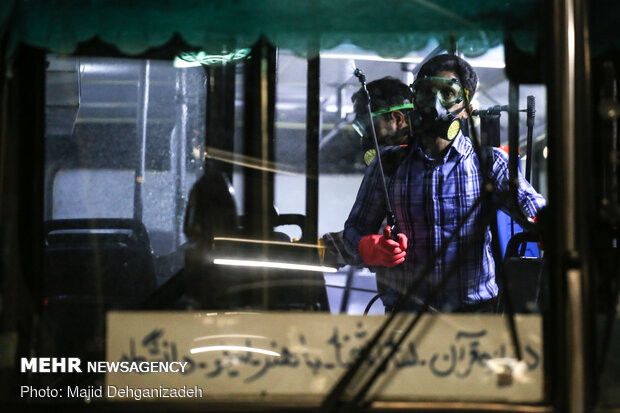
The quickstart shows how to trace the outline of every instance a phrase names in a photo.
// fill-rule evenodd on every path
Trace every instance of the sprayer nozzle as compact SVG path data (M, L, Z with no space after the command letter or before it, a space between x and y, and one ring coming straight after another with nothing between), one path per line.
M354 71L354 76L358 78L361 82L365 82L366 80L366 79L365 75L361 69L357 68Z

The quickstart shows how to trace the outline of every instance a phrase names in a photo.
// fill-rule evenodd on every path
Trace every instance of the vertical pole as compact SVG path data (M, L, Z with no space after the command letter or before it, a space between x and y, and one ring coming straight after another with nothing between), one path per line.
M246 61L245 70L245 103L244 155L254 158L258 161L258 167L244 169L244 197L245 225L252 236L263 239L267 238L272 230L271 212L273 207L274 191L273 185L274 179L270 166L274 160L274 142L275 78L275 48L262 37L251 51L251 58Z
M149 93L150 61L146 59L141 68L138 86L138 110L136 128L137 132L136 137L136 147L138 151L137 159L135 168L134 197L134 219L142 221L143 217L143 207L142 186L144 182L146 156L146 147L147 127L149 100Z
M41 50L28 47L22 44L15 51L12 67L15 74L13 78L6 78L7 62L3 61L0 70L2 85L2 100L0 134L1 163L0 242L0 291L2 295L2 305L0 309L0 330L9 341L2 355L11 360L18 360L22 357L30 357L36 348L33 338L42 310L45 288L44 247L43 204L45 145L45 53ZM33 383L19 373L17 368L1 368L0 373L0 383L18 382ZM0 392L0 400L13 400L14 392L3 388ZM4 52L6 44L2 38L0 51Z
M276 69L276 54L275 47L267 42L266 38L261 38L253 48L245 66L245 99L246 105L244 113L244 154L259 161L257 167L244 168L244 196L245 228L250 237L260 239L268 239L273 230L274 175L270 167L275 159L274 152L275 77ZM254 300L261 304L263 308L267 309L269 304L269 292L267 288L263 288L259 296L255 296ZM262 278L266 286L268 274L266 271Z
M177 69L176 74L176 85L177 119L174 137L170 150L171 157L171 169L174 181L175 189L175 196L174 203L175 207L174 220L174 247L176 248L181 245L181 236L183 229L183 219L185 207L185 192L186 170L187 146L189 110L188 105L187 74L187 69Z
M518 186L518 166L519 136L519 85L511 81L509 84L509 102L508 125L509 157L508 168L509 166L509 182L510 190L513 192L511 198L515 202L517 195L516 191Z
M306 219L304 231L304 238L307 243L316 243L318 236L318 215L319 163L318 155L320 131L320 58L318 55L308 59L307 74L307 100L306 123Z
M339 120L340 122L343 118L343 94L344 84L342 84L338 86L337 91L337 112L339 116Z
M307 243L316 244L318 237L318 215L319 201L318 197L319 187L319 142L321 130L320 119L320 58L317 50L312 50L308 53L316 52L316 56L307 58L307 97L306 120L306 212L303 238ZM316 293L317 289L314 284L304 285L304 300L306 304L315 303L319 301ZM309 262L317 261L317 250L309 249Z
M588 143L593 142L589 137L589 62L587 36L587 7L583 0L554 0L552 4L552 35L553 43L549 54L551 71L548 106L557 110L550 112L549 132L550 148L549 159L550 183L550 204L554 205L554 215L550 214L548 226L554 243L550 251L551 292L554 306L552 315L553 335L559 339L553 346L559 349L558 356L553 358L555 377L562 377L563 381L554 386L558 410L574 413L586 411L589 404L587 397L594 384L585 379L594 375L587 374L589 357L588 344L589 331L585 328L585 319L588 315L588 304L586 290L589 267L588 254L589 229L586 221L591 217L587 214L591 183L586 182L590 173L586 168L590 160Z
M219 65L211 65L206 68L207 80L207 93L206 146L212 148L216 148L230 153L234 153L234 134L235 114L235 64L230 62ZM225 173L228 179L232 182L233 166L231 163L227 163L216 161L212 161L217 163L217 170Z
M572 232L575 240L568 254L571 259L567 276L569 306L574 310L567 321L570 337L570 376L571 384L569 406L575 406L574 412L588 411L594 404L593 398L596 382L587 378L595 377L593 370L594 351L593 340L595 329L595 316L592 310L591 299L592 274L598 265L590 252L590 243L594 235L591 224L598 215L598 210L593 208L592 185L587 173L592 173L592 168L588 166L592 158L591 112L590 62L588 36L587 0L572 0L572 11L566 10L567 22L572 21L572 34L569 22L567 26L567 46L573 48L573 60L572 84L569 99L572 109L570 115L572 119L572 160L574 167L572 192L574 211Z

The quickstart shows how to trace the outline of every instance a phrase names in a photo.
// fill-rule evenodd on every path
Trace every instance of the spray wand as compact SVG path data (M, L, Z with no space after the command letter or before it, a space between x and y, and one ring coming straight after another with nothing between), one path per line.
M364 90L366 97L370 128L373 140L374 148L377 154L376 158L380 175L386 208L386 217L387 225L384 229L384 237L398 241L398 229L395 216L390 203L381 157L378 142L375 131L370 102L370 95L366 86L366 77L362 70L357 67L354 71L354 75L359 81L363 90Z

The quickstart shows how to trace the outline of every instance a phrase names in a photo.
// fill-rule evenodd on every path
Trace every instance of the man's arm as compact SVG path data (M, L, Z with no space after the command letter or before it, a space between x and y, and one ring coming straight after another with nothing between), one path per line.
M500 209L516 219L528 218L531 220L536 217L542 208L546 205L546 201L543 196L538 193L525 178L520 171L518 171L517 208L514 207L514 200L510 197L502 199L501 205ZM491 177L496 195L500 196L507 193L509 189L508 155L502 150L498 148L493 148L494 159Z
M361 184L354 204L348 218L345 223L344 233L343 237L345 246L350 254L355 257L356 263L361 264L363 262L358 249L359 244L362 238L368 235L377 233L382 222L386 215L386 209L385 202L383 198L381 178L377 166L376 158L367 169L363 180Z

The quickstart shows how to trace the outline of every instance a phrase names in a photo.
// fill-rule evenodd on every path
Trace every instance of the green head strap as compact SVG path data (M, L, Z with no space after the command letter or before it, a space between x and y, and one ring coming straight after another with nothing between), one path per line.
M392 112L398 110L408 109L412 109L414 108L413 103L407 103L403 104L381 109L371 113L372 117L375 117L383 114Z

